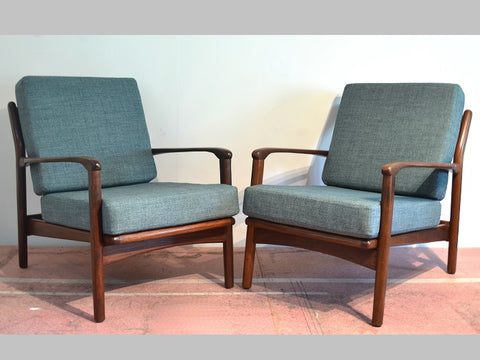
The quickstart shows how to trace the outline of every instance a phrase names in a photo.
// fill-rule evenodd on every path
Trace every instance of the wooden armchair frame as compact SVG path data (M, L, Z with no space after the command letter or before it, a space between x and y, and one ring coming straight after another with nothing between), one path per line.
M31 235L86 242L90 243L91 251L92 281L94 316L94 322L102 322L105 318L104 266L133 256L156 250L175 246L205 243L223 243L223 262L225 282L225 287L230 289L234 285L233 262L233 248L232 227L236 220L232 217L174 227L151 230L115 236L105 235L102 231L102 211L101 164L99 160L89 157L26 158L24 141L19 121L18 108L14 102L9 102L8 107L10 120L14 141L16 160L16 180L19 262L20 268L28 268L28 251L27 238ZM41 214L27 215L26 177L26 167L33 164L49 162L71 162L81 164L86 170L88 178L90 226L90 231L80 230L50 223L43 220ZM208 152L213 154L219 159L220 175L220 183L231 185L231 162L232 154L229 150L221 148L153 148L151 154L156 155L175 152Z
M373 308L372 325L379 327L383 322L387 282L390 247L440 241L448 241L448 252L447 273L452 274L456 272L463 162L464 153L472 115L471 110L464 110L461 127L458 138L452 163L394 162L384 165L382 169L383 179L381 198L381 213L379 234L377 239L367 239L355 238L270 222L250 217L246 218L247 232L243 276L243 286L246 290L251 287L252 283L256 244L268 244L290 246L321 252L330 255L361 265L375 271L375 278ZM441 221L439 225L434 228L395 235L391 235L396 176L401 169L414 167L431 168L452 172L451 204L449 221ZM319 156L328 156L328 151L317 150L270 148L262 148L253 151L252 155L253 159L251 185L257 185L263 183L264 161L269 155L275 153L286 153L307 154Z

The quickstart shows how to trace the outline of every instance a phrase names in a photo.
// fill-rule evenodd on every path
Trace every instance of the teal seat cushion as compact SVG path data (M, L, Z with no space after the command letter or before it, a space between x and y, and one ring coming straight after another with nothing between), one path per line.
M71 77L54 76L26 76L16 84L16 96L20 123L28 156L33 157L89 156L99 159L102 164L102 186L106 187L137 183L148 182L156 177L156 170L139 91L136 81L130 78ZM31 175L35 193L41 195L53 192L87 189L88 178L84 168L80 164L64 163L44 163L31 166Z
M102 201L103 233L112 235L187 224L233 216L239 212L237 187L223 184L201 184L152 182L148 183L106 188L102 189ZM89 230L89 212L88 191L72 191L47 194L41 198L41 206L43 219L48 222L85 230Z
M448 162L452 161L464 109L464 94L459 85L442 83L367 83L365 84L349 84L344 88L334 128L329 152L322 176L324 183L328 185L368 191L380 192L382 184L381 166L394 161ZM448 172L428 169L405 169L399 173L396 183L396 194L418 196L441 200L445 196L448 179Z
M380 204L381 194L377 193L329 186L290 186L268 185L248 186L245 191L243 206L243 212L248 216L269 221L316 230L367 239L376 238L379 232L380 220ZM392 234L396 234L433 227L439 224L441 212L441 206L440 201L425 198L401 196L395 195L392 230Z

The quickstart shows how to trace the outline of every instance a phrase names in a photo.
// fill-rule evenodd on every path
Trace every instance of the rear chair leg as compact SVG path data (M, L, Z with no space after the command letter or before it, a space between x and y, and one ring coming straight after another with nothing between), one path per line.
M232 226L228 226L226 229L227 233L226 234L226 239L223 245L224 272L225 282L225 288L232 288L234 285L234 279L233 256L233 241Z
M18 227L18 246L19 264L20 268L27 268L28 266L28 248L27 237L25 227L19 224Z
M455 274L456 270L457 263L458 243L458 226L457 229L452 229L453 225L451 224L450 234L449 239L448 254L447 269L447 273L450 274Z
M17 219L19 264L20 268L28 268L28 253L27 230L27 211L26 188L26 171L24 167L20 168L17 164L17 183L16 187L17 195Z

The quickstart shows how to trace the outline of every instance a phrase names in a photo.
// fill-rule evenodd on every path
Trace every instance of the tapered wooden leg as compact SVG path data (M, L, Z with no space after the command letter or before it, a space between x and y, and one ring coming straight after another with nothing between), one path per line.
M449 229L449 243L448 252L447 273L452 274L456 272L457 261L458 243L459 226L460 212L461 194L462 174L461 170L459 173L453 174L452 179L452 192L451 203Z
M17 168L17 218L18 240L19 266L22 268L28 268L28 255L27 232L27 215L26 206L27 208L26 199L26 173L25 168Z
M374 297L373 306L372 325L379 327L383 324L386 291L388 274L389 258L391 242L391 235L393 214L394 204L395 176L384 173L382 187L381 207L380 228L379 230L377 254L375 270L376 270L375 277Z
M451 274L455 274L456 270L457 263L458 241L458 234L453 234L455 235L450 235L450 238L448 250L447 272L447 273Z
M93 297L94 317L94 321L98 323L104 321L105 317L105 300L104 277L104 270L102 249L100 248L94 249L95 245L92 244L92 286Z
M28 264L27 233L27 207L26 184L26 169L22 159L25 157L26 153L19 119L18 108L14 102L8 102L8 110L12 132L15 148L16 172L16 189L17 211L17 226L18 244L19 266L22 268L27 268Z
M248 289L251 287L252 283L254 264L255 257L256 245L254 241L254 225L247 225L247 232L245 254L244 259L243 278L243 282L242 284L243 288Z
M24 224L22 224L26 221L20 221L19 219L18 224L18 246L19 264L20 268L27 268L28 266L28 245L27 241L26 228Z
M374 299L373 305L372 326L380 327L383 323L384 312L387 283L388 275L389 251L389 247L384 248L379 254L377 260L377 267L375 276Z
M223 248L224 270L225 284L225 288L232 288L234 285L234 278L233 255L233 241L232 226L228 226L227 229L226 240L223 244Z
M94 322L102 322L105 318L105 299L104 276L103 244L102 217L101 204L102 206L101 185L101 176L100 167L94 171L89 171L89 203L90 211L91 255L92 277L92 285L94 312Z
M458 235L459 229L458 216L453 218L450 222L449 237L448 255L447 266L447 273L451 274L455 274L456 270L457 263L458 243Z

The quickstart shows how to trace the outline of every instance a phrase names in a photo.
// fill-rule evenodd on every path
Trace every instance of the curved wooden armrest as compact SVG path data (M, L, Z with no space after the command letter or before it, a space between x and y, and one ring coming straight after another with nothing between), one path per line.
M210 147L195 147L193 148L152 148L152 154L154 155L167 153L188 152L209 152L215 154L217 158L221 160L224 159L232 159L232 152L229 150L224 148Z
M400 162L392 162L384 165L381 170L383 175L381 206L381 214L380 239L388 239L391 235L391 231L393 215L393 210L395 191L395 178L399 171L406 168L430 168L448 171L453 171L455 175L459 170L460 165L456 163L440 163L418 162L398 161Z
M275 153L284 153L301 154L305 154L323 156L328 156L328 151L324 150L305 149L285 148L258 148L252 152L253 163L252 166L251 185L258 185L263 183L264 165L264 161L270 154Z
M232 185L231 166L232 151L224 148L210 147L193 147L191 148L152 148L152 154L154 155L167 153L190 152L208 152L212 153L219 159L220 173L220 183L225 184Z
M459 170L459 164L453 163L441 163L419 162L397 161L399 162L392 162L384 165L381 170L383 175L382 192L382 206L386 203L393 203L394 196L395 192L395 178L399 171L405 168L431 168L435 169L449 171L453 171L455 175Z
M40 158L32 158L24 157L20 158L19 165L22 166L27 166L33 164L45 163L62 162L67 162L78 163L84 166L87 171L96 171L101 170L102 166L101 167L101 162L97 159L92 157L82 156L76 157L62 157Z
M328 151L324 150L305 149L285 148L260 148L253 150L252 155L253 159L260 160L264 160L269 155L273 153L287 153L308 154L313 155L328 156Z
M431 168L440 170L453 171L454 173L458 172L459 165L454 163L440 163L418 162L409 162L401 161L399 162L392 162L387 164L382 167L382 174L388 176L396 176L399 171L405 168Z
M98 234L98 228L101 227L101 206L102 200L101 167L101 162L96 158L84 156L80 156L76 157L62 157L40 158L35 158L21 157L19 160L19 167L25 167L32 164L49 163L56 163L63 162L78 163L84 166L88 173L89 210L90 216L90 231L94 234ZM99 239L95 239L95 242L98 246Z

